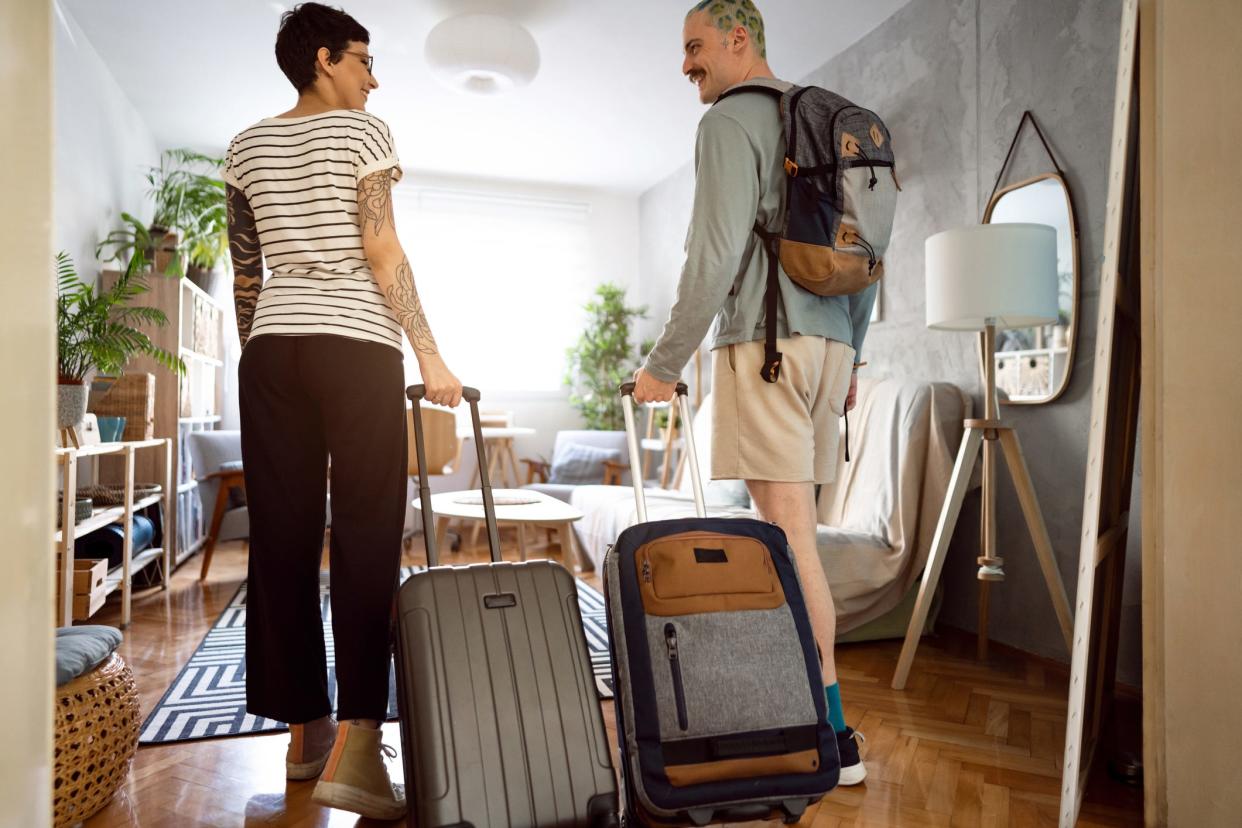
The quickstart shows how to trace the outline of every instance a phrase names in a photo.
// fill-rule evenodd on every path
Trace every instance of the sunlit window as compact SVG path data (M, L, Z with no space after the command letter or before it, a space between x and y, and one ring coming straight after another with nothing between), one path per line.
M393 191L397 228L413 269L416 283L439 348L451 370L465 383L490 392L554 392L562 389L566 350L579 336L581 307L588 299L597 279L588 270L588 204L426 188ZM417 377L417 364L407 342L407 377Z

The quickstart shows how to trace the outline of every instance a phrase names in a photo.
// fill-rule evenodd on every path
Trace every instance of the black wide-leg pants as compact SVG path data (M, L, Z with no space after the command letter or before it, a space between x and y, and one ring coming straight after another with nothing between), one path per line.
M319 586L330 456L331 508L330 583L339 719L385 719L387 709L390 654L390 621L400 562L407 466L402 352L390 346L330 335L296 336L261 335L247 342L239 366L241 434L250 534L246 630L247 712L287 723L304 723L331 713Z

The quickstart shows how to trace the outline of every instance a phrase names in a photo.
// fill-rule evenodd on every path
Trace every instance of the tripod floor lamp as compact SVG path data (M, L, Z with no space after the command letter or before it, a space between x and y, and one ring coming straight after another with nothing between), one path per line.
M962 440L892 684L893 689L904 689L970 479L981 449L983 458L981 526L982 554L978 559L978 578L984 582L1004 580L1003 561L996 550L996 459L998 446L1010 472L1044 578L1067 646L1071 645L1073 624L1069 602L1016 431L1000 420L996 391L994 347L997 329L1030 327L1055 321L1058 313L1056 232L1050 225L1008 223L972 225L943 232L926 239L927 326L935 330L984 332L985 417L965 420Z

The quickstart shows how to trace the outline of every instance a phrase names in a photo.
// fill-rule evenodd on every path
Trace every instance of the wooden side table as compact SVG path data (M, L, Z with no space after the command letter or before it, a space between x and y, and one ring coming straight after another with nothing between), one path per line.
M485 426L481 428L488 462L488 480L498 486L515 488L521 485L517 459L513 447L515 437L536 435L536 430L530 427L508 426ZM476 523L472 530L470 544L476 546L481 523ZM481 479L480 470L476 468L471 483L472 488L479 488ZM463 431L458 434L460 439L474 439L473 431Z

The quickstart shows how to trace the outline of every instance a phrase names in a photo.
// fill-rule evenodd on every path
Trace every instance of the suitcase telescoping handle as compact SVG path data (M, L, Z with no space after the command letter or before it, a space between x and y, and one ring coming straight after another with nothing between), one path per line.
M642 465L635 422L633 394L636 384L630 380L619 387L622 399L631 475L636 501L639 523L647 522L647 514L641 469ZM706 517L704 492L692 426L693 417L685 383L678 382L675 395L681 410L682 430L692 482L692 487L697 517Z
M425 384L408 386L406 393L413 406L412 416L415 434L416 455L419 469L419 492L424 533L424 539L429 567L438 566L438 552L434 526L434 516L426 466L423 424L421 414L421 403L426 393ZM491 485L488 474L488 465L478 406L481 392L471 387L462 387L462 397L470 406L475 445L477 451L485 518L492 562L501 562L500 546Z

